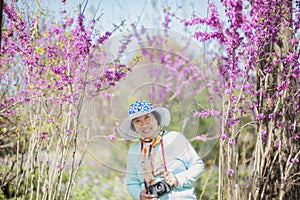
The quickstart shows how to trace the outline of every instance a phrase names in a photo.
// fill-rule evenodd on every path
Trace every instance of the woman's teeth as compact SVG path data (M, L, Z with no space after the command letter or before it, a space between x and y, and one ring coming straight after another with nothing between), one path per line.
M143 132L146 133L150 132L151 128L146 128L148 129L144 129Z

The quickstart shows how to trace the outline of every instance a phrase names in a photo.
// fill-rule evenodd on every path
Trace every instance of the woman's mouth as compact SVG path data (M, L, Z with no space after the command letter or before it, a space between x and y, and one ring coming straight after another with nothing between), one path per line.
M152 128L150 127L146 128L141 131L146 134L150 132L151 132Z

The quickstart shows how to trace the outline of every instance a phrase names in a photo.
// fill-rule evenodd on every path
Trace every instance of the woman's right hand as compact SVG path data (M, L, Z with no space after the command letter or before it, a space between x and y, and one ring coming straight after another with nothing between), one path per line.
M157 197L153 194L147 194L147 190L145 189L141 191L140 194L140 200L157 200Z

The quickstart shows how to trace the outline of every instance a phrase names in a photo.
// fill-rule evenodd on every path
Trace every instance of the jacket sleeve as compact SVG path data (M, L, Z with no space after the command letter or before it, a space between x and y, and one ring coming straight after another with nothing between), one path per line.
M177 133L177 134L172 144L174 145L173 148L177 156L176 159L180 160L185 166L186 170L178 173L176 174L175 175L178 181L178 185L177 188L189 187L198 179L200 175L204 170L204 164L202 160L191 144L181 133Z
M126 180L127 182L127 189L129 193L134 199L135 200L139 200L141 190L144 189L143 182L142 183L138 177L138 173L136 167L137 162L140 162L136 159L140 158L137 156L137 152L134 153L134 149L135 149L134 147L129 150L127 162Z

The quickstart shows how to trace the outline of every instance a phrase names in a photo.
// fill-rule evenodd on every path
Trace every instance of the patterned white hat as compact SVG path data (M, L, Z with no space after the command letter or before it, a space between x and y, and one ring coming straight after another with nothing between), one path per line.
M154 108L152 104L148 101L144 100L139 100L132 104L131 104L128 110L128 116L121 124L119 128L120 135L126 140L130 141L139 138L139 134L134 130L132 130L131 126L132 120L136 118L152 112L155 111L159 114L161 120L160 123L161 126L168 126L170 122L170 114L169 110L163 107L158 107Z

